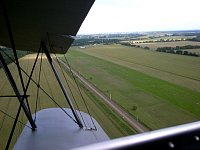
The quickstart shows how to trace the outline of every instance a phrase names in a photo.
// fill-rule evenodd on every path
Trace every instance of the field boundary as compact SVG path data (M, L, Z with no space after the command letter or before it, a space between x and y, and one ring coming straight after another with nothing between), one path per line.
M109 57L120 60L121 61L130 63L139 65L145 67L149 68L163 72L171 74L177 76L185 78L196 81L198 81L199 83L200 79L196 79L182 75L178 74L168 71L160 69L146 65L133 61L135 62L133 62L123 59L117 58L119 57L115 57L108 55L100 54L100 55ZM93 56L93 55L86 53L87 54ZM99 58L101 57L95 56ZM106 58L105 60L107 60Z
M117 112L126 122L138 132L141 133L149 131L149 129L145 127L145 126L140 123L130 115L126 112L112 100L108 99L110 98L108 97L101 91L95 86L91 83L87 81L84 77L75 71L71 69L72 73L85 85L88 89L94 93L110 106L113 110ZM69 66L65 64L62 60L58 59L61 64L66 68L64 69L70 70Z

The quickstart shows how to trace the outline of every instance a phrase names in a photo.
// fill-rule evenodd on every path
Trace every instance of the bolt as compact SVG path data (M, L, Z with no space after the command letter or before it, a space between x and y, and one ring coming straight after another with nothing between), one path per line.
M200 140L200 138L198 136L194 136L195 140L198 141Z
M173 143L171 142L168 143L168 144L171 149L173 149L175 147Z

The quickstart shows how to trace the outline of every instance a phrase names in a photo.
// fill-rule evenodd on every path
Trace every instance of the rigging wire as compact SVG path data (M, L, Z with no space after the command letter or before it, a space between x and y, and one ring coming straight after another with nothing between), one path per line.
M54 100L53 95L51 97L53 98L53 102L58 106L60 107L58 108L61 108L65 113L66 114L68 115L67 116L71 119L77 124L79 123L74 119L73 118L69 113L68 114L67 111L62 107ZM44 70L43 72L44 76L46 80L46 82L49 86L47 87L50 87L49 82L46 77ZM49 89L51 90L51 88ZM42 65L42 67L43 67L43 66ZM51 92L51 93L52 93L53 92Z
M27 93L29 85L30 85L30 83L34 70L39 56L39 52L41 51L41 45L38 51L37 55L32 68L31 71L30 75L29 76L27 84L25 88L25 92ZM28 101L28 98L25 99ZM29 103L28 106L29 108ZM28 109L30 110L30 108ZM32 112L30 112L30 113L31 113Z
M6 118L6 114L4 114L4 116L2 118L0 128L0 133L3 127L4 122ZM11 102L9 99L5 108L7 114L8 109L10 105L10 101ZM8 84L5 82L1 84L2 86L0 88L0 92L2 90L5 84ZM8 98L9 97L10 98L9 94L8 97L7 96L7 95L3 96L0 96L1 97L5 97ZM16 97L16 96L15 95L15 97Z
M68 116L76 123L78 122L72 118L65 110L66 109L64 109L54 100L55 99L51 97L44 89L43 87L42 89L41 85L38 85L36 81L31 78L30 79L36 86L40 86L39 87L42 92L45 92L43 93L51 99L49 100L52 100L64 113ZM12 62L16 64L16 63L6 52L2 50L5 55L11 60L12 60ZM26 71L24 69L20 67L21 71L28 77L30 77ZM1 47L0 49L1 51Z
M63 68L62 68L60 63L56 54L54 53L55 56L58 64L59 64L59 66L64 77L65 81L66 82L71 94L76 106L81 117L86 128L87 126L82 115L78 105L75 99L75 97L70 86L69 87L69 82L68 82L63 70Z
M35 73L35 77L36 79L35 80L37 81L37 85L39 85L38 79L39 80L37 71L33 72ZM39 106L39 110L41 110L40 98L39 100L38 98ZM40 88L41 87L37 86L37 90L41 90L40 89ZM41 56L43 54L42 52ZM37 91L35 92L37 93ZM39 98L39 94L38 95ZM41 60L40 59L40 61L41 61ZM37 95L36 94L36 96L37 96ZM39 91L38 92L39 93Z
M38 115L36 115L38 103L39 95L39 91L40 83L39 85L41 76L42 64L42 62L43 58L42 60L43 53L43 49L42 52L40 62L39 75L37 86L37 93L36 97L35 110L35 114L34 121L36 121L36 116Z
M1 113L14 120L15 120L15 117L14 117L10 115L6 112L5 112L2 110L0 110ZM31 129L33 129L31 127L27 125L20 121L16 121L19 123Z
M48 81L50 81L47 76L49 75L47 71L46 73L46 69L44 67L46 66L42 66L42 71L43 69L42 73L44 78L43 77L43 81L45 81L46 87L49 89L46 89L51 96L52 98L56 100L55 95L53 93L54 89L52 87L50 82ZM48 64L48 63L47 62L47 64Z
M69 65L69 69L76 84L79 92L83 101L85 105L89 115L94 127L94 130L97 130L96 126L92 117L91 118L91 114L88 107L85 99L81 91L76 79L74 74L68 61L65 55L64 54L65 62L66 60L68 67Z
M70 114L68 114L66 110L59 105L56 101L55 99L54 101L53 95L49 97L53 98L51 100L61 109L65 112L65 114L77 124L79 123L74 119L73 118ZM47 84L49 85L49 83L47 79L45 74L44 74ZM44 71L42 72L45 73ZM42 65L42 67L43 67L43 66ZM50 86L48 86L48 87L49 87ZM50 88L50 90L51 90L51 89Z
M0 128L0 132L2 129L3 125L6 118L6 116L7 115L5 114L4 114ZM8 109L10 105L10 100L9 100L6 106L6 113L7 113ZM1 111L1 110L0 109L0 111Z
M66 99L67 100L73 114L76 120L76 122L80 128L84 128L83 127L82 123L76 111L73 107L72 103L68 95L65 91L64 84L63 86L59 78L59 77L56 72L57 72L54 68L54 67L51 56L50 55L46 46L43 45L43 49L44 49L46 55L49 62L56 77L58 82L59 82L59 84L61 88ZM47 37L50 50L50 52L53 48L51 44L50 37L49 39L49 34L47 31Z
M22 74L20 67L20 65L18 59L16 48L13 35L10 22L7 11L5 4L5 2L4 1L0 1L1 2L2 12L4 19L8 34L10 42L13 52L16 63L17 68L19 75L22 87L24 94L25 95L26 95L26 91L27 92L25 88L24 82ZM29 115L31 115L31 113L28 101L26 97L23 97L22 100L23 102L25 98L25 100L28 107Z
M14 54L15 60L11 59L10 60L15 63L16 67L17 65L18 74L19 72L20 82L21 82L24 94L24 98L23 96L22 99L25 99L25 103L27 104L28 111L31 116L31 112L28 100L26 95L27 91L26 92L24 81L22 75L21 69L20 68L22 67L20 67L18 59L17 54L15 47L15 45L12 45L13 52ZM8 55L1 47L0 49L7 57ZM7 58L12 58L10 57L9 57ZM11 38L10 40L12 40Z
M30 81L29 80L31 79L28 78L27 84L25 88L26 92L25 90L26 94L27 95L23 95L25 96L25 101L27 105L29 113L31 114L31 110L28 99L27 94L28 89L28 85ZM29 65L29 59L27 64L26 62L26 67L27 65L26 69L28 72L29 67L28 63ZM27 52L26 50L26 54L27 56ZM31 75L30 74L30 76L31 76ZM25 83L24 82L24 84L25 84Z
M14 120L13 126L10 133L6 146L6 149L10 148L9 147L14 133L16 125L17 125L18 119L21 111L22 105L22 104L21 102L17 112L16 116Z
M13 135L17 124L18 118L19 120L19 115L22 107L23 107L25 114L26 112L27 117L29 120L31 124L33 129L37 126L32 122L32 118L29 116L29 112L28 112L27 108L24 103L24 96L23 98L19 97L18 97L18 101L20 102L19 110L18 108L17 114L15 118L14 123L13 123L11 131L6 145L6 149L8 149L12 140ZM16 94L17 95L19 96L20 95L20 91L19 93L17 86L9 69L2 55L0 53L0 57L1 63L3 66L4 71L6 74L10 83L13 88L13 89Z

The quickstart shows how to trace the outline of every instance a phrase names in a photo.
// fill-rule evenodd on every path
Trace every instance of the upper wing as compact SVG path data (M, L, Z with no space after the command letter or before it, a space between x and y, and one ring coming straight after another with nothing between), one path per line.
M77 33L81 25L94 2L94 0L5 0L5 5L2 7L6 8L9 22L15 43L16 49L23 50L29 50L34 51L38 50L41 42L50 42L52 47L53 46L60 49L54 50L51 52L61 53L65 53L72 43L74 39L70 36L75 36ZM5 22L5 16L2 10L3 10L0 5L0 45L8 47L11 47L9 40L7 29L7 26Z

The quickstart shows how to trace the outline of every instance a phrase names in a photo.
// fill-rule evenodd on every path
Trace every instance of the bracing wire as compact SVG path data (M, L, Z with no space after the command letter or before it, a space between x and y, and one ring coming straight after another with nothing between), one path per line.
M9 148L11 142L15 129L18 122L19 117L22 107L22 105L21 102L16 115L14 121L10 134L6 145L6 150Z
M81 113L78 105L75 99L75 97L70 86L69 85L69 84L63 70L63 68L62 68L60 63L56 54L54 53L55 56L58 64L60 68L66 83L67 83L68 88L69 88L71 94L76 106L81 117L85 126L86 128L87 126Z
M53 102L66 113L65 114L67 114L67 116L71 119L77 124L79 123L74 119L73 118L70 114L67 113L67 111L63 108L54 100L53 96L50 96L53 98ZM49 82L50 81L46 80L47 84L49 84ZM43 73L45 73L44 70ZM45 77L46 77L46 75L44 75ZM46 78L45 78L45 79L46 79Z
M9 100L6 106L6 113L5 111L4 115L2 119L2 122L0 128L0 132L2 129L3 125L6 118L6 114L8 109L10 105L10 100ZM2 112L1 109L0 111Z
M24 95L26 95L22 98L26 100L25 101L27 105L28 110L31 116L31 112L28 100L26 94L27 91L26 91L24 82L22 76L21 71L20 67L21 68L19 64L19 62L17 56L16 58L17 54L15 51L17 51L13 49L14 55L15 56L15 60L13 60L1 47L0 49L13 63L14 61L14 63L17 67L19 74L20 79L23 89ZM16 56L15 54L16 53Z
M5 115L14 120L15 120L15 117L14 117L10 115L6 112L5 112L2 110L0 110L1 113ZM31 127L27 125L20 121L16 121L19 123L31 129L33 129Z
M49 81L51 81L46 77L49 75L48 72L44 71L47 70L43 67L46 67L42 65L42 71L43 69L42 73L44 78L43 77L43 81L45 81L46 86L48 89L47 88L49 95L50 93L51 97L55 99L56 101L55 95L53 93L54 90L52 88Z
M37 86L39 86L40 90L47 96L51 99L49 100L52 100L64 113L68 116L76 123L78 122L72 118L65 110L65 109L62 108L54 99L55 98L53 98L44 90L45 89L40 86L42 85L38 85L36 81L31 78L29 79ZM14 63L16 64L16 63L6 52L2 50L5 55ZM30 77L26 71L22 68L20 66L21 71L28 77Z
M37 81L37 85L39 85L38 81L39 79L37 72L38 71L35 71L35 75L36 79L35 80ZM40 101L38 98L39 107L39 110L41 110L41 106ZM40 90L40 88L41 87L37 86L37 90L38 90ZM37 92L36 90L36 93L37 94L38 93L39 94L39 92L40 91ZM36 95L36 98L37 100L37 96L38 97L40 96L38 95L39 96ZM43 54L42 52L41 56Z
M76 79L74 74L68 61L65 55L64 54L65 62L66 60L68 67L69 65L69 69L75 82L81 97L85 105L91 120L95 129L96 130L97 130L96 126L93 119L92 120L91 114L88 107L85 99L81 91Z
M5 112L1 110L0 110L1 113L4 114L3 118L2 118L2 121L0 126L0 132L2 130L3 127L3 125L5 121L7 116L8 116L7 112L8 112L9 109L10 103L12 101L8 100L8 102L5 108ZM13 96L13 95L7 95L7 96L5 96L5 97L17 97L17 96ZM20 129L22 129L22 127L20 126ZM17 119L13 117L13 119ZM0 49L2 51L2 49ZM4 96L3 96L4 97ZM18 121L18 120L17 121Z
M39 85L41 76L42 64L42 60L43 52L41 55L40 63L39 72L39 76L37 86L37 92L36 99L35 108L35 112L34 121L36 121L37 114L36 116L36 114L38 105L39 93L39 89L40 83Z
M83 126L81 122L78 121L80 120L79 116L74 114L74 118L75 117L77 121L76 122L79 126L80 128L80 125ZM52 50L53 46L52 48L51 43L50 41L48 31L47 34L48 42L50 50ZM46 52L49 50L45 49L48 50L45 52L47 57L48 57L48 52ZM73 114L74 113L76 113L74 111L76 110L73 111L72 109ZM50 54L49 57L51 58ZM70 106L70 103L69 104ZM70 118L71 118L71 117L70 116Z
M22 97L21 100L18 96L18 99L20 103L20 105L13 123L11 131L6 145L6 149L8 149L12 140L15 129L18 121L21 110L21 108L25 105L24 102L24 98L26 97ZM10 81L11 85L13 85L13 89L15 90L16 95L20 95L19 91L18 90L14 80L12 76L8 67L7 66L6 62L5 62L3 57L1 54L1 62L4 68L4 70ZM26 91L24 89L24 95L26 95ZM26 112L26 111L25 109L25 113L28 113L30 112ZM29 117L28 114L27 114L27 118ZM35 128L33 127L36 125L32 124L35 125L31 127ZM19 70L18 68L19 73L21 70L19 72Z
M27 93L28 87L24 88L26 89L25 90L25 94L26 92L25 97L25 101L27 105L29 113L31 114L31 110L28 100ZM28 66L30 65L27 65L27 69L25 70L28 70ZM29 82L30 79L28 79L28 82ZM27 83L27 87L28 86L28 83ZM28 62L29 64L29 59Z
M11 28L10 22L7 11L5 4L5 2L3 1L1 1L1 5L2 11L3 16L7 30L11 46L13 50L14 55L18 72L20 77L21 84L23 89L24 95L26 95L25 87L22 74L18 60L18 58L15 45L13 36ZM20 112L21 111L22 103L21 104L20 102L20 106L19 108L13 124L12 129L9 136L6 146L6 149L10 149L9 148L12 138L13 134L17 123ZM28 102L27 98L23 96L22 101L23 103L24 98L26 99L27 105L29 105ZM30 109L29 111L29 112L31 116Z

